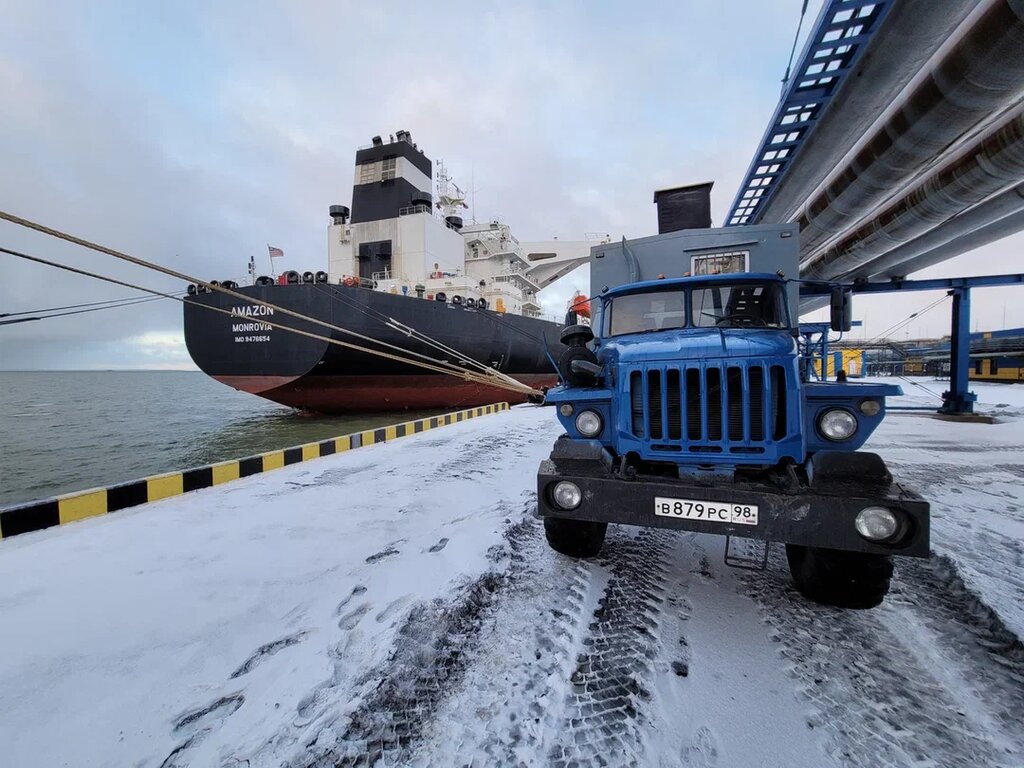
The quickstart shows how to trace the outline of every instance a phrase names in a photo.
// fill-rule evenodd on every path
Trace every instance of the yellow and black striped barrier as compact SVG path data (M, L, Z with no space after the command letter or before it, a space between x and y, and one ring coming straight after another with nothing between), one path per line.
M226 462L144 478L103 488L97 488L0 509L0 539L65 524L216 485L289 465L399 438L485 415L508 410L508 403L498 403L360 432Z

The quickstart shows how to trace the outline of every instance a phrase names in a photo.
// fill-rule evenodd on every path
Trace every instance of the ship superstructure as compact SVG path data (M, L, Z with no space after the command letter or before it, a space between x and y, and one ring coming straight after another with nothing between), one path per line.
M351 210L344 206L331 206L332 223L328 226L329 281L336 284L355 283L378 290L486 308L531 317L541 317L538 295L554 265L573 268L588 259L591 241L522 244L500 218L466 224L463 214L467 207L465 194L452 180L441 161L437 163L437 183L434 191L433 164L416 145L407 131L399 131L386 142L376 136L372 144L357 151Z
M196 289L185 305L185 335L190 354L203 371L227 385L296 407L329 412L467 406L502 400L522 401L525 395L476 379L470 380L408 364L409 356L434 359L443 349L444 365L480 371L481 367L536 389L554 383L557 375L549 360L562 351L558 339L561 323L541 318L540 290L589 259L590 247L600 240L520 242L501 219L465 223L466 197L440 162L435 165L413 141L408 131L398 131L386 141L379 137L356 151L351 207L333 204L329 210L327 271L289 271L278 277L259 276L250 287L229 286L240 294L298 314L257 323L259 333L236 321L251 310L273 315L272 308L239 306L239 298ZM307 331L306 335L292 333L274 323ZM361 347L345 346L356 333ZM375 345L391 357L367 351Z

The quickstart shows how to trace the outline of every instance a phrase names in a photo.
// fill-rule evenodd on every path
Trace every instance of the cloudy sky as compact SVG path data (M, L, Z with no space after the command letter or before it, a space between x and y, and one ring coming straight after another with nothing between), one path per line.
M374 136L406 128L431 157L444 159L461 187L475 186L476 217L501 216L521 239L578 239L588 232L639 237L656 231L652 189L714 178L713 217L720 222L775 105L801 2L796 0L628 2L400 3L376 2L29 2L0 0L0 208L206 278L241 278L251 254L264 266L267 242L285 249L287 268L318 269L326 265L327 206L349 202L354 151ZM181 336L180 304L161 302L0 328L0 369L159 367L190 367ZM129 291L0 255L0 312L16 312L131 295ZM0 245L173 292L184 287L157 275L0 223ZM1024 236L1019 236L928 271L928 276L1019 271L1024 265ZM934 294L857 299L855 307L870 336L935 300ZM975 302L974 324L981 328L1024 323L1020 289L991 289ZM582 269L542 296L549 310L561 310L574 287L588 288ZM911 336L947 333L948 311L939 307L909 326ZM810 19L821 3L811 0Z

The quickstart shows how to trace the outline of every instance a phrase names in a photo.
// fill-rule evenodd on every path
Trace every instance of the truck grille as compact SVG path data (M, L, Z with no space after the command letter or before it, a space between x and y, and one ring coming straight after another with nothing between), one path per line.
M763 454L770 442L782 440L787 436L786 403L786 374L783 365L701 365L689 367L664 367L633 371L629 373L630 430L633 436L648 443L652 451L669 452Z

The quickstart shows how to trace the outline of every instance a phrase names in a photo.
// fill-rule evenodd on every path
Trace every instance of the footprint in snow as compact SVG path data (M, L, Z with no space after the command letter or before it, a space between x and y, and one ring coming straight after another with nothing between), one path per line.
M683 752L682 756L685 760L687 765L696 768L712 768L718 764L718 749L717 740L711 730L704 725L696 731L690 744Z
M340 616L344 610L352 601L356 597L367 592L367 587L358 583L352 589L348 596L343 599L337 606L334 614Z
M249 673L254 668L268 658L283 649L299 643L308 633L305 630L260 646L250 655L248 659L231 674L230 678L234 679Z
M346 631L353 630L365 614L369 612L371 605L368 603L364 603L359 606L340 618L338 624L339 629Z
M239 691L222 697L203 707L185 713L179 716L173 725L173 733L192 732L187 739L172 750L162 762L159 768L187 768L193 762L189 754L193 748L201 744L214 728L239 709L245 701L244 695Z
M385 550L374 554L366 558L365 563L372 564L391 556L400 553L400 552L392 546L388 546Z
M429 553L434 553L442 551L446 546L450 540L447 538L441 538L439 541L428 549Z
M173 731L178 732L188 726L199 725L204 725L206 721L215 716L222 719L232 714L240 708L244 702L244 696L239 692L220 698L206 706L181 715L175 723Z
M203 729L194 734L184 742L176 747L164 760L158 768L185 768L190 765L190 761L187 756L187 752L202 742L205 737L209 733L209 729Z
M376 621L380 624L401 610L402 608L410 603L412 599L412 595L404 595L391 602L389 605L376 615Z

